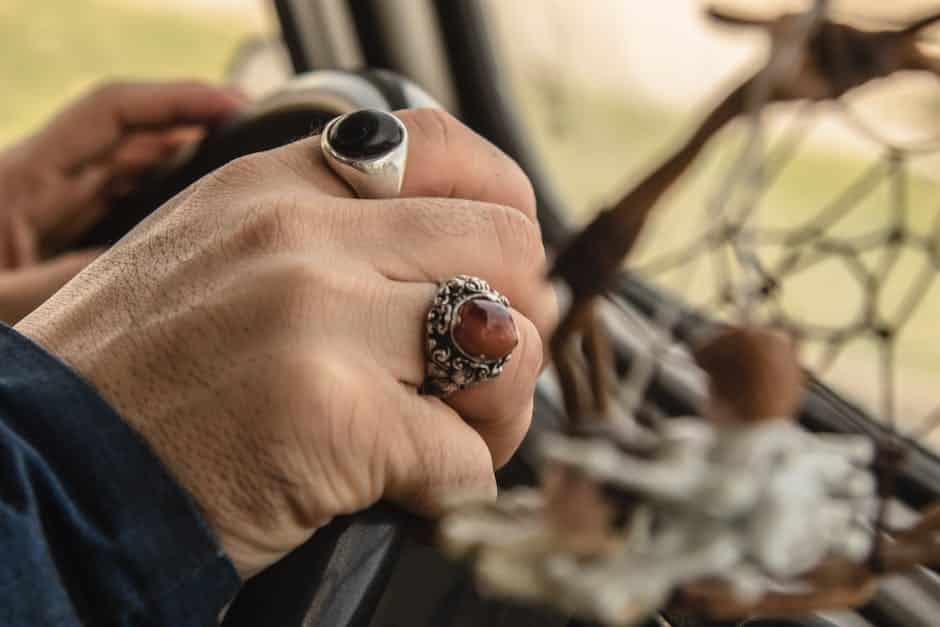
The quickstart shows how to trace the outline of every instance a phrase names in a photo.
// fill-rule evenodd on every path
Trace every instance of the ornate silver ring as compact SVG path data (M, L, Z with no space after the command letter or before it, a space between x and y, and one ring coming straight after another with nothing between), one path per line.
M485 280L473 276L460 275L441 283L427 315L426 330L426 377L420 389L421 393L443 397L470 386L499 376L518 342L518 335L507 298L492 288Z

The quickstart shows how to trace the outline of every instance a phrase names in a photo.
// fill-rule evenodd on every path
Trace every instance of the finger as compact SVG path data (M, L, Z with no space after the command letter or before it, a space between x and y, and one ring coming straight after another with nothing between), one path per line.
M416 513L433 516L439 513L446 500L460 494L471 494L487 498L494 498L497 491L491 452L480 435L464 422L456 412L438 399L416 395L412 388L400 384L395 393L387 400L390 408L397 409L397 419L391 420L385 430L386 472L385 497Z
M515 326L517 342L509 360L498 378L484 382L452 395L445 400L483 437L492 452L494 462L498 467L504 464L517 448L529 427L535 386L543 361L543 347L539 332L533 323L518 311L510 310ZM417 388L426 376L425 319L438 286L418 283L396 283L390 288L384 304L368 309L376 318L367 324L367 340L378 363L398 379Z
M185 146L199 140L204 134L204 130L197 127L181 127L167 131L135 131L124 138L110 155L103 159L105 167L110 167L112 177L136 175L169 159Z
M105 192L107 197L111 199L119 199L131 193L138 186L139 177L132 175L114 177L109 183Z
M64 180L56 205L57 209L56 224L48 226L43 241L45 250L55 252L63 249L94 224L107 212L108 206L104 193L112 178L110 168L101 164L87 168Z
M60 199L57 205L59 211L58 224L46 237L47 249L60 250L89 229L108 211L110 200L128 193L133 189L139 176L151 168L175 155L183 146L202 136L205 131L192 127L182 127L170 131L158 132L141 131L132 133L109 154L66 176Z
M467 199L513 207L536 222L536 207L534 191L529 179L515 161L491 143L442 110L428 108L404 110L396 113L409 131L409 144L408 159L402 190L402 197L445 197Z
M364 258L369 260L382 276L401 282L439 283L461 273L479 276L509 298L513 306L534 322L545 338L551 332L557 319L557 306L554 292L545 278L545 253L538 227L515 210L501 205L446 199L399 199L378 204L361 204L345 216L349 223L346 228L355 229L356 237L347 244Z
M408 130L407 162L401 193L401 197L446 197L482 201L513 207L534 222L536 217L535 195L530 182L517 163L489 142L445 112L437 109L412 109L395 112ZM324 192L350 197L353 193L327 166L320 150L320 136L315 136L275 150L276 158L299 174L315 182Z
M0 273L0 319L9 324L14 324L41 304L85 267L103 251L94 249L63 255L47 262L29 267L19 271Z
M61 183L48 191L56 194L54 223L45 226L44 250L54 252L62 249L101 219L108 209L110 199L127 193L142 173L173 156L184 146L202 136L204 131L198 127L184 126L164 131L141 131L131 132L113 146L111 151L66 172L61 173Z
M28 221L16 212L10 212L5 215L0 215L0 221L4 238L0 247L2 254L0 258L0 269L16 269L20 267L34 264L39 258L40 254L35 234Z
M163 127L194 124L201 125L215 123L231 117L245 105L245 96L237 89L212 85L196 81L162 83L115 83L99 89L87 99L88 105L104 111L112 117L121 128L148 127Z
M177 126L161 132L167 144L179 147L184 147L201 141L205 137L207 130L202 126Z
M95 160L110 152L129 130L144 127L169 127L181 125L211 125L229 118L242 108L245 100L236 90L194 82L176 82L172 83L126 83L106 85L91 92L71 107L59 114L41 134L40 142L47 146L55 145L57 149L49 154L56 164L66 170L89 160Z
M512 311L518 332L519 342L500 376L473 386L452 395L444 400L472 427L481 435L491 451L494 465L499 469L507 462L520 445L531 424L536 383L543 363L543 351L541 338L534 324L517 311Z

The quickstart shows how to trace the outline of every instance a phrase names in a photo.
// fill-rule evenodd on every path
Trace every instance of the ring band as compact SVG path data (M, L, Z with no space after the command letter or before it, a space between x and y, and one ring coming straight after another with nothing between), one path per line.
M406 165L408 136L406 127L395 115L378 110L364 109L336 117L328 123L321 134L321 150L329 167L352 188L359 198L396 198L400 193Z
M439 287L428 313L426 327L426 377L420 389L421 393L442 397L476 384L499 376L518 342L518 337L508 299L489 286L485 280L473 276L460 275L443 282Z

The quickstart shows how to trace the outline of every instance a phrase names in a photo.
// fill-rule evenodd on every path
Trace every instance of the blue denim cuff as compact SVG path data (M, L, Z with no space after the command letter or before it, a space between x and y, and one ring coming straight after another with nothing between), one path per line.
M146 444L92 388L63 363L7 326L0 325L0 491L0 625L172 625L176 627L217 624L219 611L235 596L241 581L189 496L179 487Z

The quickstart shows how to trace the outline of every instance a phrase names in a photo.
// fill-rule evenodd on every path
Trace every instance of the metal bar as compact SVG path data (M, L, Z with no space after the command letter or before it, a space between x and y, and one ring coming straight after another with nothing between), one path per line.
M273 2L280 27L281 36L289 55L294 72L299 73L311 70L312 66L305 49L302 28L297 18L293 0L275 0Z
M296 72L320 69L358 70L364 66L364 58L351 16L344 0L275 0L275 5L288 50Z

